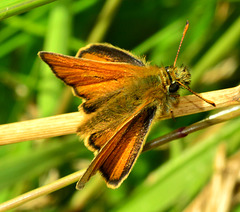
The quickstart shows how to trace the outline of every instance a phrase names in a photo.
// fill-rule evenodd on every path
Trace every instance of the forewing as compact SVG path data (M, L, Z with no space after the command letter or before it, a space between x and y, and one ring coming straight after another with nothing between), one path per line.
M95 111L99 106L106 102L115 95L116 95L133 79L137 76L138 69L143 69L143 67L137 66L131 64L125 63L103 62L91 60L84 58L78 58L47 52L40 52L39 55L42 60L48 64L57 77L64 81L67 85L72 86L77 96L84 98L87 100L83 105L83 107L86 113L90 113Z
M132 168L142 149L145 139L154 116L156 111L155 105L150 107L145 107L122 126L116 130L116 132L108 142L104 146L99 152L97 156L93 160L87 170L77 184L77 188L79 189L83 188L86 182L99 170L107 183L108 187L115 188L119 187L124 179L128 176Z

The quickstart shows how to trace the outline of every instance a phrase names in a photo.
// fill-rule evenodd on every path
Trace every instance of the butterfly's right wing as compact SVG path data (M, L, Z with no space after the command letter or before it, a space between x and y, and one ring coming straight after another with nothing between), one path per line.
M115 132L112 136L105 144L93 160L90 165L77 184L77 188L79 189L83 188L86 182L99 170L107 183L108 187L112 188L116 188L120 186L123 181L129 174L136 160L141 152L143 146L148 132L153 119L157 109L155 106L142 106L141 109L134 114L126 121L122 125L117 128ZM102 139L106 139L106 135L102 134L101 137ZM96 138L96 143L98 140Z

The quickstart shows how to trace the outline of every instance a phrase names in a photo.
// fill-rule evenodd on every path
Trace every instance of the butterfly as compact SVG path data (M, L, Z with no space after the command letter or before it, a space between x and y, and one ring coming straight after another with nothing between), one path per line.
M109 44L103 44L98 43L89 45L80 49L75 57L67 56L49 52L39 52L40 59L47 63L57 77L73 88L74 94L85 101L79 106L79 111L84 117L83 121L78 128L77 133L84 139L84 143L87 148L94 152L95 156L91 163L77 184L76 189L82 189L92 176L99 171L105 180L108 187L113 188L119 187L129 174L141 152L150 128L153 122L157 120L161 115L172 113L172 108L177 106L179 99L178 92L181 86L189 89L190 77L189 70L183 66L179 68L175 66L176 58L173 66L161 67L153 66L146 62L142 59L125 50L113 46ZM188 27L187 22L184 33ZM206 100L211 104L215 104L210 101ZM183 38L182 39L179 48L180 48Z

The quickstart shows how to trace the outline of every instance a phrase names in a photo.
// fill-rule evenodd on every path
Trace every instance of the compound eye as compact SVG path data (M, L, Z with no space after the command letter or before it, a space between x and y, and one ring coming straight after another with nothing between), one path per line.
M165 69L168 73L169 70L169 66L166 66Z
M174 92L178 91L179 87L179 84L177 82L173 82L169 87L169 91L170 93L174 93Z

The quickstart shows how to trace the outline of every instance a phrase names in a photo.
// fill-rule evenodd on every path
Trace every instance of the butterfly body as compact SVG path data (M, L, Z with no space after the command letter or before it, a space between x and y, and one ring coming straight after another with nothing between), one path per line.
M54 53L44 52L40 52L39 55L51 68L57 77L73 88L75 95L84 99L84 102L79 106L79 110L85 118L78 128L78 134L83 137L86 146L95 153L95 157L85 173L78 183L76 188L81 189L88 180L99 170L110 188L117 188L128 175L141 151L152 123L155 119L164 114L170 114L173 107L177 106L179 97L178 91L181 85L188 85L190 82L190 75L188 70L184 67L177 68L173 66L167 67L162 67L152 66L128 52L108 44L91 44L84 48L80 49L75 58Z

